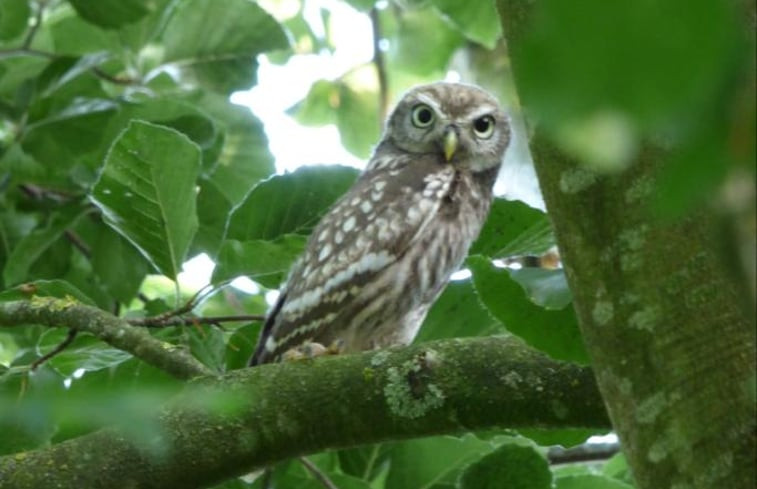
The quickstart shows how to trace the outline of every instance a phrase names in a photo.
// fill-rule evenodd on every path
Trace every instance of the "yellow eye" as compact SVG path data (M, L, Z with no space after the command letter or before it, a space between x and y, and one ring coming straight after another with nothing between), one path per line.
M477 136L482 139L486 139L492 136L493 132L494 132L495 122L493 117L489 115L485 115L474 120L473 125L474 131Z
M411 115L411 118L413 125L419 128L425 128L430 126L434 121L434 113L432 109L428 105L420 103L413 107Z

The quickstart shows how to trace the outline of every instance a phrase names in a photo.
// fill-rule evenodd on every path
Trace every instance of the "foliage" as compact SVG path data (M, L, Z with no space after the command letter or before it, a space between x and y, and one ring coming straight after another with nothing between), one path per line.
M226 285L193 311L198 315L263 314L266 290L277 289L317 219L350 184L357 173L346 167L312 167L277 176L261 121L250 111L227 101L231 93L256 85L259 54L282 64L289 56L334 51L328 8L322 10L319 29L304 14L304 1L273 2L190 0L10 0L0 3L0 234L1 301L30 297L29 293L79 300L128 317L155 316L181 304L194 292L176 283L184 261L203 252L217 264L211 281L219 287L237 276L248 276L259 286L252 295ZM570 150L587 157L601 171L616 171L629 161L642 137L663 129L692 152L704 148L706 156L727 154L725 168L714 168L703 159L672 161L659 193L661 212L670 215L703 202L733 168L754 160L754 139L730 147L735 124L753 124L754 94L743 94L748 108L720 114L711 103L732 81L738 40L725 3L696 2L649 12L645 3L582 2L582 8L544 1L541 26L515 56L524 66L520 88L539 118ZM510 99L509 63L491 63L482 53L507 61L494 1L393 0L375 13L389 49L380 52L389 85L381 87L371 63L357 66L335 79L317 81L289 113L306 125L336 124L346 149L365 158L380 133L381 91L393 97L415 83L443 78L451 67ZM32 325L0 333L0 455L35 448L88 432L123 417L135 418L178 388L175 379L89 337L79 337L62 354L32 372L29 365L64 339L63 333ZM417 341L511 332L558 359L588 363L562 271L512 271L501 265L512 257L541 254L555 245L546 214L522 203L498 200L467 263L473 278L453 282L430 312ZM444 488L493 487L504 476L512 487L537 487L526 482L537 474L542 487L628 487L627 470L562 475L547 468L544 448L521 436L461 436L382 444L316 455L311 460L341 488ZM170 327L152 332L163 341L182 346L215 372L243 366L253 347L260 323L250 322L225 326ZM299 463L290 463L273 470L280 487L321 487ZM28 400L33 408L21 419L3 417L2 404L12 399ZM705 126L682 123L704 117L724 119L723 133L704 135ZM571 433L555 433L548 444L575 444ZM592 154L596 138L609 138L608 153ZM609 22L599 27L585 11L599 9ZM375 6L372 0L346 0L364 13ZM675 40L658 49L657 41L674 27ZM607 107L594 104L596 90L606 94ZM218 487L261 487L235 480ZM679 85L676 98L661 97ZM580 174L565 186L581 185ZM565 38L584 39L580 44L563 42ZM606 60L598 73L594 59ZM672 28L665 19L679 19Z

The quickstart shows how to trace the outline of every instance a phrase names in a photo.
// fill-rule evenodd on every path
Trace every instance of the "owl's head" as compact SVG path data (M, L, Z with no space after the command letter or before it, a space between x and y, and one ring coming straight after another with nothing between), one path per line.
M440 157L440 161L461 167L469 168L475 172L487 170L500 165L510 139L510 128L507 117L496 99L490 94L475 86L457 83L438 82L413 88L404 95L389 117L384 138L399 148L411 153L437 153Z

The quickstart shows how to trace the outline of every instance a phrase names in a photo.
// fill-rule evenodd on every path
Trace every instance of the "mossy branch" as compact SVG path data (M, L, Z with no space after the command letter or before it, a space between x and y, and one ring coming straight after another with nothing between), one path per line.
M61 443L49 448L0 458L0 488L75 487L82 489L122 487L141 488L188 488L203 487L278 461L320 451L384 441L506 427L581 427L608 428L609 422L590 369L554 361L510 337L491 337L440 341L383 351L288 362L235 371L220 377L196 379L154 419L149 440L136 438L128 429L110 428Z
M63 327L89 333L114 347L130 353L149 364L166 372L179 379L185 379L214 374L210 370L184 350L173 345L161 341L152 336L145 329L133 326L125 321L97 308L81 304L72 299L61 299L45 297L40 297L25 301L0 302L0 327L14 327L30 324L38 324L54 327Z

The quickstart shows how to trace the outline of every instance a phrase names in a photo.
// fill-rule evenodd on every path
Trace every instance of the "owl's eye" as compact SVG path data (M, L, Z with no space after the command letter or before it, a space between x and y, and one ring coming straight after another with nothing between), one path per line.
M490 137L493 133L495 125L495 122L493 117L489 115L486 115L481 117L474 120L473 125L474 131L479 138L485 139Z
M417 104L412 110L411 118L413 125L419 128L425 128L431 125L434 121L434 113L432 109L428 105L424 104Z

